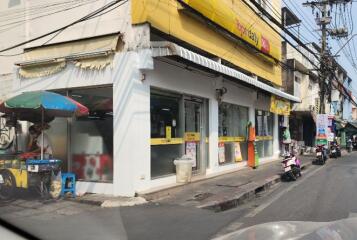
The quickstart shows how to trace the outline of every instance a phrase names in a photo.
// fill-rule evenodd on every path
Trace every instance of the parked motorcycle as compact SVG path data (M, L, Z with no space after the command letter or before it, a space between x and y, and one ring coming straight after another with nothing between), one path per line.
M323 165L327 159L327 155L325 145L317 145L316 150L316 158L315 162L318 164Z
M353 143L351 139L350 138L347 142L347 149L349 153L352 152L353 148Z
M332 157L334 158L341 157L341 150L339 144L338 144L335 142L331 142L330 149L330 155L331 159Z
M301 176L301 163L299 159L293 154L289 154L285 156L283 162L282 160L282 165L284 172L282 176L282 178L287 180L291 180L295 181L297 178Z

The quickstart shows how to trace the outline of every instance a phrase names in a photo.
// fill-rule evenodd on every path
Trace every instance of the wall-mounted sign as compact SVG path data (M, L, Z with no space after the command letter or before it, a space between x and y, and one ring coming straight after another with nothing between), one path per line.
M280 99L273 95L272 94L271 99L270 112L280 115L284 115L286 116L290 115L290 109L291 111L290 102L285 100Z
M220 138L219 136L219 142L242 142L246 140L246 138L242 136L232 137L225 136L221 136Z
M193 141L195 142L200 141L200 133L198 132L185 132L184 137L185 141L191 141L189 142Z
M197 143L195 142L186 142L186 155L190 157L193 161L193 163L192 167L195 168L197 165L197 156L196 158L197 152L197 148L196 150Z
M220 142L218 145L218 155L219 163L224 163L225 161L225 147L223 142Z
M273 140L273 137L271 136L256 136L256 141L272 140Z
M239 9L243 12L237 12L224 1L210 0L177 0L180 2L186 7L190 8L196 11L205 17L252 46L261 52L270 56L276 59L280 59L280 51L272 44L269 36L255 28L252 19L248 20L244 16L250 15L248 11L243 8Z

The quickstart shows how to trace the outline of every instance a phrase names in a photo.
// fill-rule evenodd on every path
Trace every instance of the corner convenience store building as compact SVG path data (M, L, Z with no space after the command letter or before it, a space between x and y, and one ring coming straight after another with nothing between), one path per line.
M246 128L249 121L256 127L258 151L261 163L277 159L279 152L279 123L277 114L270 112L272 105L287 105L288 101L299 102L297 98L277 89L281 84L281 68L273 59L280 59L280 37L257 16L241 2L222 1L218 6L211 0L200 1L152 0L143 1L133 0L121 6L124 20L119 32L111 32L92 38L70 41L32 49L26 53L24 61L18 63L18 77L14 85L15 92L42 90L52 90L72 97L90 108L91 115L84 119L59 120L51 123L51 128L47 133L52 141L55 154L59 158L65 160L65 170L75 171L79 177L78 186L80 191L130 196L175 185L175 167L172 160L185 154L190 154L195 160L194 173L196 178L203 178L236 170L246 166L247 153ZM280 8L278 1L273 1L275 7Z

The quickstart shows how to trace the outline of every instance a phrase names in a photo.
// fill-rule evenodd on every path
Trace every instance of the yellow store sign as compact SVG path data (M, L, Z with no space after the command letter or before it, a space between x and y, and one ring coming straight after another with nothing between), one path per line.
M290 106L290 102L285 100L280 99L273 95L271 97L271 101L270 112L280 115L286 115L286 116L290 115L291 108Z
M132 24L138 24L149 23L151 27L156 29L163 33L171 36L229 62L277 85L281 86L281 66L273 61L273 58L281 60L281 37L273 30L256 14L251 10L240 0L135 0L131 0L132 5L131 8ZM208 21L216 23L216 27L209 27ZM223 32L230 33L231 37L227 37ZM196 17L201 15L201 19ZM232 39L236 36L236 40Z
M196 142L200 141L201 137L200 139L200 133L198 132L185 132L184 137L185 141L188 142Z
M236 36L240 38L254 47L258 50L276 59L280 59L279 50L274 46L270 40L270 36L256 29L252 23L247 21L242 11L236 11L222 0L178 0L186 6L191 8L218 25L231 33Z

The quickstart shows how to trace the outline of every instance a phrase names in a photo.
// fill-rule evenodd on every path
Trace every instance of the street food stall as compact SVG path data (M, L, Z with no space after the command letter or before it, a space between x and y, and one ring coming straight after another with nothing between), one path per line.
M17 189L34 189L44 198L59 196L59 191L55 195L51 186L51 182L52 176L58 176L61 172L61 160L55 159L52 155L45 152L44 145L45 141L44 136L44 131L49 127L48 123L56 117L67 117L80 116L88 114L88 109L71 98L47 91L37 91L24 93L7 100L0 105L0 112L3 114L0 126L0 146L4 146L0 150L0 201L11 199ZM19 121L27 121L33 123L33 127L40 131L39 139L40 145L40 152L33 152L18 148L18 135Z

